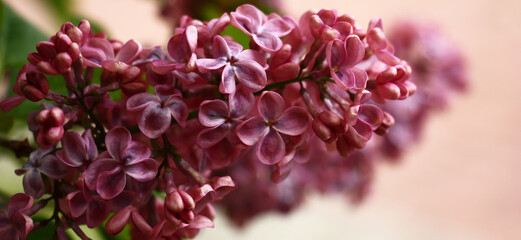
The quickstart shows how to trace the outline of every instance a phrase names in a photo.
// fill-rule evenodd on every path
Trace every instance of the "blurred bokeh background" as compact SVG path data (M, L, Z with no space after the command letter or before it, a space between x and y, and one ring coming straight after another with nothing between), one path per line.
M352 206L343 195L322 195L312 194L300 208L289 215L268 214L260 217L242 229L235 229L222 214L217 217L215 229L203 230L198 239L470 239L521 239L521 45L521 0L442 0L429 2L408 0L391 1L377 0L356 1L350 0L323 0L319 1L303 0L279 0L283 12L297 19L305 11L310 9L335 8L340 13L350 13L364 29L372 17L382 17L385 28L400 20L407 19L422 22L434 22L438 24L442 32L461 48L467 59L470 83L468 92L453 99L449 107L429 120L421 143L409 150L399 164L378 164L372 193L361 205ZM133 38L147 45L165 45L169 38L172 28L158 16L158 2L150 0L85 0L75 2L72 11L100 25L113 37L124 41ZM2 0L49 36L55 33L61 23L42 0ZM8 184L21 189L21 177L3 175L1 184ZM3 179L17 179L14 183L8 183Z

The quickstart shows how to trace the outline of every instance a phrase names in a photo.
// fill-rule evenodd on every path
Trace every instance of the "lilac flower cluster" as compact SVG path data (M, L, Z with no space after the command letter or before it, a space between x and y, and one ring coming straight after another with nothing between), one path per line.
M360 149L367 149L374 134L383 135L394 122L393 117L375 103L404 99L415 92L416 86L408 81L412 68L403 60L395 56L393 47L385 37L380 19L371 21L367 30L360 28L352 17L327 9L305 13L298 21L272 13L267 15L251 5L242 5L233 12L207 22L185 17L169 41L165 52L159 47L145 48L135 40L124 42L109 39L102 33L93 34L88 21L83 21L77 26L67 22L54 37L37 45L37 51L28 55L29 65L20 70L14 90L17 95L0 102L0 109L8 111L26 100L38 102L43 100L43 110L31 114L28 119L30 130L34 133L38 149L31 153L26 164L15 173L22 175L25 194L16 194L11 200L8 212L0 214L2 239L24 239L29 230L45 226L51 220L55 221L57 238L62 238L64 229L71 228L81 239L88 239L78 226L98 227L108 218L105 227L108 234L117 235L127 225L131 226L131 235L136 239L178 239L195 237L200 229L213 227L214 203L236 188L236 181L254 176L260 181L281 182L290 176L283 184L293 184L297 190L301 181L313 181L320 186L321 179L305 172L317 172L327 178L329 171L341 171L344 166L364 172L371 167L359 157ZM53 200L55 212L50 219L33 224L30 216ZM229 27L235 27L251 38L248 46L243 46L220 32ZM51 90L57 84L65 84L68 93L61 94ZM49 75L62 75L64 82L50 82ZM298 174L289 175L293 168L304 169ZM258 193L263 189L253 185L249 190ZM33 199L41 199L32 208ZM121 94L118 100L113 99L114 94ZM240 173L233 173L232 169L242 169ZM367 181L362 173L359 181Z
M313 147L295 156L293 162L301 164L294 164L290 175L282 183L275 185L267 183L265 179L272 173L258 162L250 158L241 164L237 164L225 170L224 174L229 174L240 187L218 204L224 207L228 216L240 227L256 216L269 211L286 213L298 207L305 197L306 193L316 191L323 193L342 192L354 203L359 203L367 196L371 189L376 163L383 161L399 162L404 152L417 144L422 133L424 125L434 111L445 107L450 101L450 96L455 93L464 91L468 86L467 72L463 55L434 25L407 21L398 23L392 27L389 33L389 40L395 48L395 55L407 61L413 71L409 80L419 87L414 95L402 101L388 101L384 103L376 102L377 106L385 111L382 120L389 126L394 120L394 124L383 137L372 138L364 148L353 152L346 158L332 151L330 145L324 144L315 138L310 139ZM328 112L318 116L321 121L329 120L328 126L337 126L340 120ZM306 156L307 162L300 162L302 156Z

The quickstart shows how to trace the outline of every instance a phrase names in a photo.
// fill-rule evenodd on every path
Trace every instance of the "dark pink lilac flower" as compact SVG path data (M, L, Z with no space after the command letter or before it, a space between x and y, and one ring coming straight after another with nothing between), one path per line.
M87 167L90 162L94 161L98 155L98 150L96 145L92 136L91 130L87 128L81 136L77 132L71 131L65 133L62 139L62 150L56 151L56 156L65 164L72 167L79 168L83 168Z
M147 137L156 138L165 133L171 123L172 116L180 126L186 126L186 120L188 116L188 109L182 98L181 94L172 86L164 85L158 85L154 87L156 95L149 93L143 93L137 94L128 99L126 105L127 109L132 112L141 112L138 124L139 128Z
M238 43L231 41L226 41L222 36L215 36L213 43L213 54L214 58L201 58L196 61L197 66L200 71L205 72L212 70L217 70L223 68L219 87L220 93L230 94L235 92L236 88L235 82L238 81L253 92L261 90L266 84L267 80L265 71L263 67L266 61L263 55L259 52L250 49L242 51L243 47Z
M310 122L308 114L303 108L294 106L284 110L284 99L277 93L271 91L267 91L262 93L258 101L258 112L261 117L253 117L245 121L238 126L236 131L239 138L246 145L251 146L257 143L256 152L260 161L268 165L272 165L280 161L285 155L286 148L281 134L293 136L300 135L306 131Z
M329 43L326 50L327 58L331 76L338 86L346 90L354 89L357 90L365 89L367 78L367 73L362 69L355 67L363 58L365 54L365 47L357 35L348 36L345 41L335 40Z
M254 6L247 4L245 4L238 7L235 12L231 12L231 24L241 30L245 33L252 37L252 39L260 48L269 53L279 50L282 46L282 40L279 38L285 36L291 31L291 27L279 16L273 13L267 16Z
M135 141L133 141L129 131L123 127L115 127L107 133L105 140L107 151L100 154L96 160L88 167L85 173L85 182L89 188L98 192L103 199L112 199L121 193L124 189L126 184L127 176L138 181L143 182L150 181L156 176L157 172L158 164L156 160L149 158L151 153L150 149L145 144Z
M28 234L33 228L33 220L23 212L30 208L33 204L33 198L26 194L21 193L17 193L10 198L7 207L7 213L0 209L0 239L7 240L19 240L17 239L25 240Z
M46 188L42 174L52 179L58 179L62 178L66 176L68 172L67 166L62 163L55 155L49 153L53 151L52 147L47 149L38 149L30 154L28 161L24 164L22 168L16 170L16 174L20 175L24 174L23 182L24 190L27 194L36 198L40 198L46 192Z

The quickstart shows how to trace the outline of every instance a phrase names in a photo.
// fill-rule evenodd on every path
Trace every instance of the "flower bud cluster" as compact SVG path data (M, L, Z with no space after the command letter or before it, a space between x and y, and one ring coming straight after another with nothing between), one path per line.
M291 186L294 190L270 195L273 205L283 210L289 210L293 201L303 198L299 186L312 185L325 190L328 177L337 178L338 186L357 191L359 185L370 183L372 164L360 156L372 149L374 134L385 134L394 123L393 116L375 104L404 99L415 92L415 85L407 81L412 72L408 63L394 55L394 49L385 36L380 19L372 20L367 31L359 27L353 17L327 9L305 13L298 21L272 13L267 15L252 5L242 5L232 12L207 22L185 17L168 42L165 52L159 47L145 48L135 40L124 42L108 39L105 34L93 34L88 21L83 21L77 26L67 22L49 41L40 42L35 53L28 54L29 65L20 71L14 90L17 96L0 102L1 109L10 110L25 99L33 101L47 100L45 109L30 116L29 122L39 148L32 153L27 164L16 172L24 177L24 189L29 198L39 199L43 206L51 199L55 201L54 216L57 235L67 228L72 228L81 239L86 237L78 226L98 227L108 218L105 227L108 234L119 234L127 224L131 226L131 235L137 239L175 239L195 237L200 229L212 227L215 214L213 205L235 189L237 181L252 183L271 181ZM226 27L236 27L250 39L248 45L243 46L230 37L220 35ZM23 239L28 229L15 228L6 239ZM244 191L252 191L251 196L261 196L265 190L260 185ZM63 95L52 90L57 83L67 86L67 94ZM49 83L45 75L61 75L64 81ZM340 177L345 170L350 172L344 178Z

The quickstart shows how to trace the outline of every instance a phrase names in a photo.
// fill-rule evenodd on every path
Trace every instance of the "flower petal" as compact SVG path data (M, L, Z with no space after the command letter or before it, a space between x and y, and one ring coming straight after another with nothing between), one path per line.
M198 116L199 121L203 126L210 127L215 127L220 125L224 123L229 116L229 111L228 107L224 101L218 99L216 100L209 100L203 101L200 105Z
M264 164L269 165L273 165L279 162L284 157L285 151L285 146L284 142L282 138L278 132L274 130L270 130L267 134L260 139L256 147L256 153L259 160Z
M58 179L62 178L66 176L68 172L68 170L67 166L60 161L55 155L47 155L40 160L40 164L41 164L38 169L44 174L49 177L53 179Z
M310 122L309 114L301 107L294 106L287 109L279 118L275 124L273 124L273 128L279 132L287 135L294 136L299 135L303 133L308 129Z
M99 226L105 221L108 216L110 212L110 205L106 202L105 202L94 200L95 201L91 201L88 203L88 207L86 210L86 218L87 226L90 228L94 228Z
M32 206L34 201L32 197L26 194L22 193L17 193L10 198L8 202L7 209L8 214L12 214L14 212L18 211L22 212L28 209Z
M151 154L151 151L149 147L145 144L141 142L135 141L131 141L127 147L122 151L121 156L122 160L123 160L125 165L135 164L136 163L141 161L141 160L149 158Z
M153 102L158 102L159 98L153 94L152 93L144 92L146 93L141 93L134 95L127 100L126 105L127 110L132 111L140 111Z
M196 229L213 228L214 226L214 222L207 217L202 215L196 215L194 219L187 227L189 228Z
M281 39L272 34L268 32L262 32L264 33L257 34L252 36L252 37L254 41L260 48L269 53L272 53L277 51L281 48L283 44Z
M25 193L35 198L40 198L45 192L45 186L41 175L40 172L35 169L33 169L27 172L26 172L23 178L23 185Z
M180 64L181 63L177 63L167 60L154 60L153 62L152 60L151 66L152 70L157 73L163 75L168 73L176 69Z
M222 73L221 82L219 86L219 91L224 94L230 94L234 92L235 92L236 88L235 81L235 75L234 68L229 64L227 64L224 68Z
M361 105L358 112L358 116L359 120L363 121L369 124L371 127L373 131L377 129L383 121L384 117L383 111L378 107L374 105L368 104L365 104Z
M253 93L247 89L241 86L239 86L237 90L229 96L229 106L230 112L229 116L234 119L240 119L244 117L249 114L254 106L255 101Z
M130 63L130 61L134 59L141 51L142 47L140 43L132 39L128 41L120 48L120 49L116 56L115 55L115 60L122 61L120 62Z
M105 138L105 142L107 150L113 158L117 160L121 160L120 157L121 152L130 142L132 138L130 133L126 128L122 127L114 127L114 128L110 130L107 134Z
M213 128L205 129L200 132L197 137L197 144L202 148L208 148L215 145L217 143L227 136L229 132L229 128L226 124Z
M63 153L60 159L65 164L72 167L80 167L84 163L87 154L86 153L85 145L82 138L79 133L72 131L68 131L70 132L65 133L61 140L63 149Z
M126 183L126 176L124 171L120 167L116 167L111 171L106 171L100 174L99 175L96 185L96 190L100 195L104 199L108 200L113 198L120 194L124 190Z
M125 166L124 170L126 174L138 181L140 182L144 182L148 181L152 179L157 175L158 165L157 161L153 159L149 158L138 162L137 163Z
M269 129L265 122L261 118L257 117L253 117L245 121L236 127L236 131L237 137L245 144L249 146L253 145L262 137L268 133Z
M342 66L348 67L352 67L361 62L365 55L365 49L364 45L357 35L350 35L346 40L345 44L346 54L346 58L345 62Z
M207 72L211 70L216 70L221 68L225 66L227 63L226 59L220 58L215 59L209 58L202 58L196 60L196 64L199 70L200 71L204 73Z
M96 160L92 163L89 166L85 172L85 184L87 185L89 189L94 190L96 189L97 180L99 176L99 174L104 172L107 171L111 171L116 168L120 167L120 161L114 159L108 158L102 158L97 160ZM100 157L105 154L101 153Z
M115 235L122 231L123 229L126 225L130 217L131 211L131 210L130 206L121 209L114 214L107 222L106 226L105 227L106 232L111 235Z
M73 218L77 218L81 216L87 209L88 205L82 193L78 191L70 193L67 196L68 203L71 215Z
M171 114L169 109L161 107L159 104L155 103L151 104L145 108L140 119L138 123L139 128L144 135L150 138L154 138L154 139L158 137L166 131L170 125L171 121Z
M266 22L265 22L259 31L262 32L268 32L273 35L277 37L281 37L285 36L290 33L292 29L290 25L283 20L280 16L275 16L271 18Z
M258 111L261 116L266 122L277 120L282 113L284 109L284 104L285 106L284 100L278 93L271 91L264 91L261 95L258 101Z
M186 127L186 121L188 117L189 113L188 107L184 101L178 96L173 95L175 96L170 96L168 100L166 101L165 106L169 109L172 116L177 122L181 127Z

